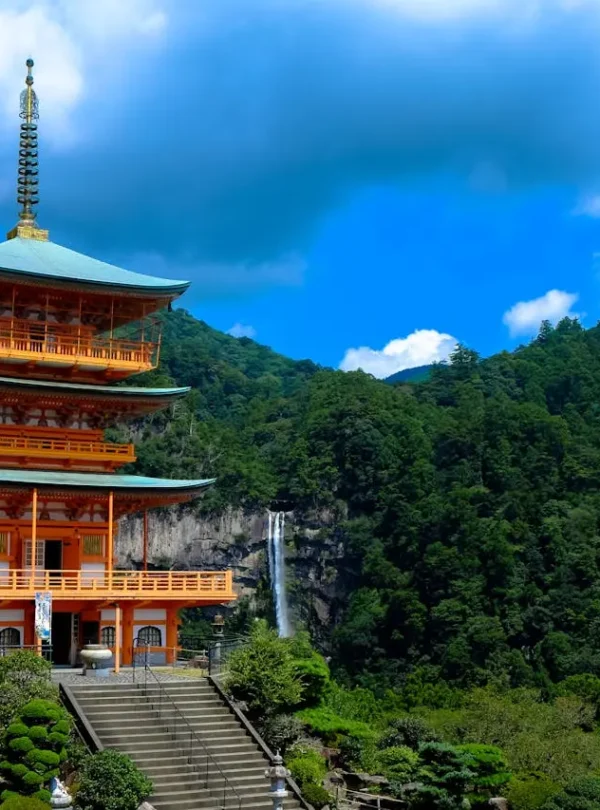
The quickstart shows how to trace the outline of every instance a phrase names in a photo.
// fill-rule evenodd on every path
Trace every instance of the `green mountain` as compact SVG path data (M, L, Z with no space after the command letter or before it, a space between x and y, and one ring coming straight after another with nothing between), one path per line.
M424 380L429 379L433 365L430 364L402 370L391 375L385 379L385 382L392 384L403 382L420 382Z
M435 683L440 678L465 685L504 677L515 686L541 683L581 672L600 671L600 327L584 331L577 322L566 319L554 329L546 323L531 345L481 361L475 353L460 347L447 366L435 366L420 386L392 386L360 372L346 373L288 360L249 340L228 338L179 310L166 317L162 368L147 379L193 385L195 390L173 413L154 416L142 425L138 470L150 474L218 476L218 486L200 508L216 512L230 504L251 509L282 502L298 512L323 509L338 516L334 539L343 545L349 597L340 607L340 620L331 630L336 670L353 682L392 684L410 672Z

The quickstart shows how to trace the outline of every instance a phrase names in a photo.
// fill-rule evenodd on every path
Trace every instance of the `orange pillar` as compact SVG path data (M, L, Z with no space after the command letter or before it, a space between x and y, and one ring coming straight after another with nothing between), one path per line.
M32 505L32 517L31 540L31 569L30 573L32 586L35 589L36 560L37 554L37 507L38 495L37 488L33 488Z
M177 608L169 607L167 611L166 640L167 653L166 657L167 663L172 664L176 663L177 653L177 643L178 613Z
M114 510L114 498L113 491L109 491L108 510L108 546L107 553L108 575L108 586L111 587L112 583L112 576L114 556L114 528L113 524Z
M133 606L127 604L123 609L122 621L123 631L122 660L123 665L128 666L132 664L133 650Z
M122 647L121 638L121 609L118 603L115 607L115 639L114 662L114 671L117 675L120 671L121 647Z
M146 572L148 565L148 513L145 509L143 516L143 571Z

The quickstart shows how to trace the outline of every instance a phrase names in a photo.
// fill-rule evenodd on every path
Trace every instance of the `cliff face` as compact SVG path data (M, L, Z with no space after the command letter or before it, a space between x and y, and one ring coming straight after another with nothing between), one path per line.
M192 509L178 508L149 514L149 528L148 561L151 568L166 570L217 569L233 569L236 592L255 604L259 590L270 587L267 557L267 542L268 526L267 513L251 513L230 509L218 517L207 517L195 514ZM335 620L338 607L344 597L343 545L333 517L327 514L301 518L286 512L285 535L286 583L291 616L311 628L318 638ZM141 568L143 556L143 522L141 517L130 517L121 522L116 544L119 567Z

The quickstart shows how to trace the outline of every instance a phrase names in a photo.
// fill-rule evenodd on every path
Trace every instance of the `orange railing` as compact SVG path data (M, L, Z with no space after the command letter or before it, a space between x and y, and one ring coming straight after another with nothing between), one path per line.
M19 319L1 318L0 323L0 358L19 358L24 357L57 364L73 364L84 359L89 365L104 366L119 366L149 369L156 367L158 360L159 343L145 341L137 341L100 337L91 334L89 329L79 327Z
M0 434L0 456L20 456L25 455L39 457L67 458L71 460L80 459L88 461L102 461L123 464L136 461L134 444L114 444L96 441L66 440L9 436L4 436Z
M0 569L0 599L15 597L32 599L37 591L50 591L54 598L80 598L85 599L108 598L133 598L152 597L161 599L206 599L213 598L219 601L228 601L234 599L232 571L190 572L160 572L122 571L102 572L74 570L49 571L45 570Z

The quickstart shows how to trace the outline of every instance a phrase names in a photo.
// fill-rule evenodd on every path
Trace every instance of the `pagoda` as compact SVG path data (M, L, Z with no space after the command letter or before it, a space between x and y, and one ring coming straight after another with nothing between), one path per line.
M19 222L0 245L0 654L11 647L42 647L35 625L36 597L51 603L51 650L55 665L74 665L84 643L103 643L112 648L115 668L132 662L135 645L149 647L161 660L172 661L177 649L178 611L183 607L223 604L235 599L231 571L148 571L148 509L187 502L200 496L214 481L156 479L118 473L118 468L135 460L134 445L105 442L103 429L122 420L139 417L168 406L188 392L188 388L153 389L114 384L159 365L160 336L155 314L181 296L190 283L137 274L102 262L53 243L37 223L38 188L37 97L33 89L32 60L27 60L26 86L21 95L18 183ZM118 570L114 547L118 519L132 513L144 514L143 570Z

